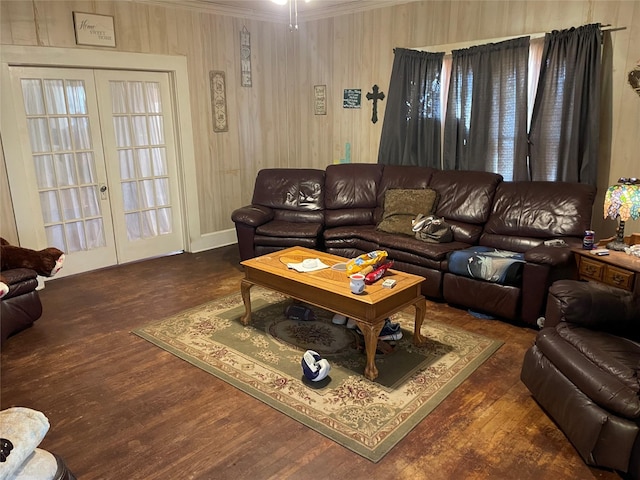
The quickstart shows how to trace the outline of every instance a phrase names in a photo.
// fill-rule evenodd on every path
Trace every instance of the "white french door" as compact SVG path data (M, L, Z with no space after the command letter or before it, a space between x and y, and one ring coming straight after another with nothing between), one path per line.
M37 196L40 212L34 212L33 222L46 235L47 245L58 247L67 254L63 274L78 273L106 266L183 250L182 216L180 206L173 120L167 74L163 73L26 67L10 67L12 90L18 105L18 130L22 143L30 146L31 160L25 167L26 191L19 194Z
M163 73L95 70L95 74L105 153L112 211L118 257L120 263L165 254L183 249L182 218L180 207L173 118L171 107L168 75Z

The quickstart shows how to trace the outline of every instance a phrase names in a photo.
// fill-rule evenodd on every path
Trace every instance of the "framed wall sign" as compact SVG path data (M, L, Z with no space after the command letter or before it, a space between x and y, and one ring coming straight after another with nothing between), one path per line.
M326 85L314 85L314 111L315 115L326 115Z
M361 89L344 89L343 98L343 108L356 108L356 109L361 107Z
M240 35L240 43L241 65L241 86L246 87L252 87L251 60L251 44L249 32L244 25Z
M213 129L216 133L228 131L227 114L226 91L225 73L222 71L210 71L210 80L211 98L213 121Z
M77 45L85 45L115 47L116 45L114 23L114 17L105 15L101 15L78 12L73 11L73 16L76 41Z

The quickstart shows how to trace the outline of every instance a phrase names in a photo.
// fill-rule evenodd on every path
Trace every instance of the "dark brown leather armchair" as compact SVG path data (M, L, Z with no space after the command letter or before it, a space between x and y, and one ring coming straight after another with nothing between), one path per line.
M587 464L627 472L635 479L640 479L640 298L634 298L630 292L600 284L566 280L554 282L549 291L544 328L538 333L534 345L526 352L520 377L535 399L565 434Z
M2 273L9 287L9 291L0 301L0 344L5 342L8 337L29 327L42 315L42 306L38 292L36 288L38 285L37 275L34 270L23 268L5 270Z

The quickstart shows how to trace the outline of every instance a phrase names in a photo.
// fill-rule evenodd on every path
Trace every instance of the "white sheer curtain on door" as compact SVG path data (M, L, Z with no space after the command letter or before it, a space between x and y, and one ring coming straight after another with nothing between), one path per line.
M128 241L144 239L170 233L172 232L172 215L164 129L164 121L159 84L154 82L130 81L110 81L113 120L120 170L122 198L124 207Z
M90 133L91 128L88 114L84 81L79 80L31 78L21 80L22 90L30 142L42 212L48 244L69 253L103 247L106 243L99 193L99 187L95 172L95 162Z

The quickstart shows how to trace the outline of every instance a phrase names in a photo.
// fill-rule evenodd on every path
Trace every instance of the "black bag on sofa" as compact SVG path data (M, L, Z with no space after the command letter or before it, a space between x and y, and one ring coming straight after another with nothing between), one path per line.
M415 237L420 240L430 243L447 243L453 241L453 232L451 226L445 222L444 218L440 218L433 215L426 216L419 214L412 222L412 229L415 233Z

